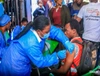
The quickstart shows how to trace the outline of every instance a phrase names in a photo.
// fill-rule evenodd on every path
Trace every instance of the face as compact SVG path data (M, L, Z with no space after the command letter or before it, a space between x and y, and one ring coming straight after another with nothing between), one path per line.
M83 1L84 0L76 0L76 3L80 5Z
M42 1L45 6L48 0L42 0Z
M62 0L55 0L56 4L60 6L62 5Z
M40 37L42 38L45 34L49 33L50 29L51 26L49 25L47 26L42 30L37 30Z
M10 29L11 23L10 21L6 26L6 28L5 26L6 31Z
M43 2L41 1L40 0L38 4L41 8L43 6Z
M27 20L26 22L23 22L20 24L26 26L28 24Z
M72 38L74 33L74 29L71 29L70 24L69 22L67 25L66 23L64 30L65 28L65 34L68 38Z
M74 3L78 0L73 0L73 4Z

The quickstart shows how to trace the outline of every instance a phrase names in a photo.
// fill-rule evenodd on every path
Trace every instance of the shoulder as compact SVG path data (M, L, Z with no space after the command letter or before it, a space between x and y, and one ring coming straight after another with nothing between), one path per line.
M36 37L32 31L31 30L29 31L23 36L19 39L18 38L18 42L22 45L22 47L27 48L39 43ZM26 47L26 46L27 46L28 47Z

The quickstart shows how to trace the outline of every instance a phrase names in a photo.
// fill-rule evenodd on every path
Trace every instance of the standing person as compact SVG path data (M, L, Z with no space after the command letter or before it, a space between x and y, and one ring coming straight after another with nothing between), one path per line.
M42 0L37 0L37 4L38 6L34 12L33 13L34 19L39 16L41 15L45 15L45 8L44 8Z
M18 36L13 40L9 47L3 56L1 63L1 67L0 68L1 68L0 72L1 76L9 75L18 76L30 76L31 68L31 62L36 66L39 68L47 67L58 63L60 58L61 59L62 59L66 57L66 51L67 49L70 53L73 53L74 45L71 43L70 43L68 39L60 29L50 25L50 22L48 18L44 16L39 16L39 17L35 19L33 23L29 23L29 24L30 25L25 28L21 34L23 35L19 36L21 37ZM66 49L66 50L63 50L58 52L54 52L53 54L45 56L43 56L42 51L44 47L45 39L49 37L53 39L55 39L61 42L62 42ZM22 33L24 32L24 34L22 34ZM30 28L28 28L29 26L30 27ZM33 26L31 27L30 26Z
M77 67L79 65L81 57L82 51L83 46L80 44L74 42L76 41L80 41L78 42L82 43L82 39L79 35L79 26L80 26L77 20L73 19L71 21L66 24L64 29L66 30L64 31L66 36L71 39L71 42L73 42L75 46L75 48L72 54L70 54L67 50L66 57L61 63L62 63L60 68L58 69L52 69L52 72L57 74L58 75L56 76L61 75L65 74L65 76L77 76L77 70L75 66L73 65L75 64ZM74 64L72 64L73 62Z
M66 7L68 6L62 5L62 0L55 0L56 6L51 9L50 11L50 15L51 23L57 27L62 28L64 27L67 22L68 24L68 20L69 22L71 18L70 15L69 9Z
M7 43L6 39L7 33L5 33L9 30L11 23L11 18L7 15L5 14L1 16L0 19L0 57L1 59L4 51L5 50L6 50Z
M68 8L70 9L71 16L72 18L76 18L77 15L82 6L87 4L87 2L83 2L83 0L73 0L73 2L68 4Z
M88 41L93 43L94 45L94 43L97 44L97 48L98 48L98 44L100 41L100 32L99 34L100 30L100 3L99 5L98 0L90 0L90 3L86 5L83 6L80 10L77 16L79 17L76 18L78 22L82 21L80 20L83 19L83 23L84 31L82 37L85 41Z

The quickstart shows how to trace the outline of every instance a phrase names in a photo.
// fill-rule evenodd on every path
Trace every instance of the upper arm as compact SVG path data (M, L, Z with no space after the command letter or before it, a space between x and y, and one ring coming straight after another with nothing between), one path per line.
M85 7L84 5L80 10L77 16L76 20L79 22L81 21L81 20L84 16L85 9L84 11Z
M72 54L71 55L68 51L66 56L68 57L66 57L64 65L63 66L62 65L60 69L62 69L64 73L66 73L70 67L74 59L75 53L75 52L74 50Z
M80 17L76 17L76 19L79 23L81 20L81 18Z

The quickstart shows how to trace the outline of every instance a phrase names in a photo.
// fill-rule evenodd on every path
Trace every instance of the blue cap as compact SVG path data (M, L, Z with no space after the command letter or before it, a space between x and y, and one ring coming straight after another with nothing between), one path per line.
M4 8L1 2L0 3L0 18L4 13Z
M0 19L0 26L4 26L11 21L11 19L8 15L4 14Z

